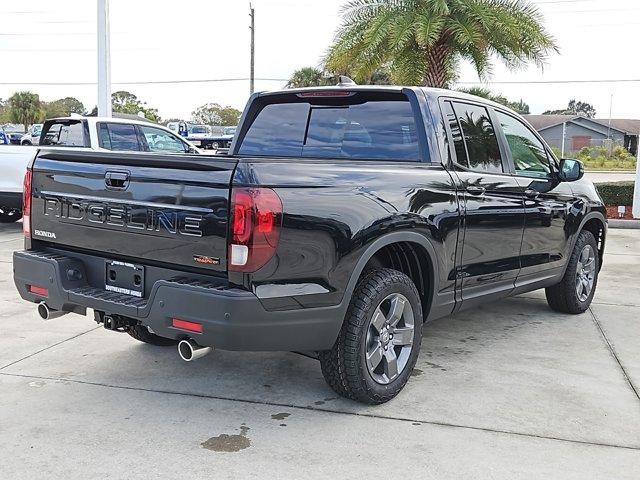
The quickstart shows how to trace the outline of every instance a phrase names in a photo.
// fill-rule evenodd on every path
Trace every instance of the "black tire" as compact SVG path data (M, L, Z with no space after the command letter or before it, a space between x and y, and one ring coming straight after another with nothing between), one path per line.
M406 384L416 363L421 344L423 323L421 301L415 286L409 277L399 271L385 268L370 271L360 280L354 292L340 332L332 349L318 353L324 378L334 391L344 397L368 404L381 404L394 398ZM395 378L383 384L374 379L375 371L372 373L367 365L367 350L370 330L373 326L372 321L377 308L393 296L398 296L408 301L413 321L413 334L408 356L404 353L406 362ZM395 347L392 341L390 349L403 349L404 347Z
M595 237L590 231L583 230L578 236L572 252L564 275L561 281L557 284L545 289L546 298L549 306L554 310L563 313L578 314L582 313L588 309L591 303L596 290L600 264L599 254ZM588 295L582 299L579 296L577 289L578 266L582 253L588 245L594 253L594 262L593 285Z
M136 325L128 329L127 332L129 335L137 340L151 345L158 346L175 346L178 342L175 340L159 336L152 333L144 326L140 325Z
M12 210L0 208L0 223L12 223L17 221L22 218L22 211L14 209Z

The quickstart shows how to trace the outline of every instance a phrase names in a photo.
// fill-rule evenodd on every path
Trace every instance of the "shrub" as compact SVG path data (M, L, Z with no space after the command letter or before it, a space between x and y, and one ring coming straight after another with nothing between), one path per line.
M613 182L596 184L597 189L605 205L609 206L632 205L634 192L634 181L626 181L624 182Z

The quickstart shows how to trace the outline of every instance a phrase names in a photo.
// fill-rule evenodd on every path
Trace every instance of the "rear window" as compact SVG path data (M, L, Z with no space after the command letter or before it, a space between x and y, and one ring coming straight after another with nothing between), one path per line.
M85 140L85 126L83 121L78 120L76 121L66 121L54 122L49 125L41 142L44 145L48 145L64 147L82 147L87 146Z
M388 95L389 99L364 101L357 94L352 97L324 98L313 103L297 100L291 103L274 103L265 105L258 113L243 139L239 150L239 154L265 156L306 157L419 161L421 157L415 119L410 102L402 95Z

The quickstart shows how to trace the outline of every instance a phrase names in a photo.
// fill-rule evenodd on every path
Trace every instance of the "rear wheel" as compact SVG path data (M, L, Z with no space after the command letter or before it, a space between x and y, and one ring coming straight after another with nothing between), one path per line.
M149 344L157 346L173 346L179 343L175 340L159 336L149 331L145 326L140 325L136 325L127 329L127 333L132 337L139 341Z
M22 218L22 212L18 209L8 209L0 207L0 223L12 223Z
M361 279L354 293L341 330L332 349L319 353L322 371L326 381L339 395L369 404L380 404L388 401L397 395L407 382L416 362L421 342L423 321L420 298L413 282L401 272L387 268L372 270Z
M582 231L579 235L573 250L563 278L559 283L545 290L547 300L550 307L554 310L565 313L577 314L586 311L591 303L596 289L600 262L596 239L590 231Z

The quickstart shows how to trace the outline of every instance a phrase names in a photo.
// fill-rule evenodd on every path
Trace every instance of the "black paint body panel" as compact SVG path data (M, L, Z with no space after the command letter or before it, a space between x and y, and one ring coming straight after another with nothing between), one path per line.
M555 284L561 278L578 233L589 220L602 224L601 253L606 232L605 209L593 185L585 180L564 184L552 178L542 180L518 176L513 170L498 174L479 173L457 167L448 128L444 125L440 109L441 97L463 96L464 100L498 110L505 107L453 92L417 88L381 87L352 87L356 91L404 93L409 98L420 129L421 161L396 161L238 156L239 147L258 102L268 101L273 94L254 94L245 110L228 157L41 151L34 164L32 218L33 239L26 242L27 250L64 255L65 261L86 269L86 287L95 294L104 288L102 265L109 260L125 260L149 266L145 280L145 301L152 302L160 287L173 295L170 312L148 303L143 314L133 310L129 315L167 336L180 336L166 328L171 315L183 314L210 324L219 337L206 336L207 343L229 349L259 349L262 335L264 349L329 348L337 335L358 279L372 255L388 245L406 241L417 246L423 261L429 268L422 305L429 320L494 299ZM227 251L230 191L234 186L272 188L282 200L283 221L276 253L266 265L252 274L227 271ZM207 279L233 291L218 299L206 297L207 291L181 291L176 278ZM62 289L58 302L70 309L97 305L109 311L100 298L78 296ZM21 256L20 294L31 302L39 299L26 291L31 256ZM102 221L64 217L64 209L69 203ZM268 328L295 324L295 336L267 336ZM258 319L248 319L232 333L228 315L256 315ZM205 265L194 263L194 254L219 259L219 264ZM42 273L59 268L47 260L40 260ZM311 337L302 335L305 317L313 324ZM116 213L108 219L97 206ZM236 308L230 302L237 297L244 307ZM143 221L161 213L163 220ZM480 195L468 187L483 187ZM115 180L111 188L105 183L109 177ZM505 139L500 137L500 149L505 149Z
M166 156L167 165L159 158L152 157L142 167L139 154L104 153L87 155L93 162L78 162L72 154L39 155L33 169L32 198L32 222L33 238L78 249L98 251L103 255L118 259L123 257L137 261L151 261L186 267L196 267L222 272L226 271L229 187L236 162L228 159L186 162L181 166L172 156ZM121 188L111 188L106 183L109 175L127 177ZM216 260L217 264L196 264L193 255L205 255Z

